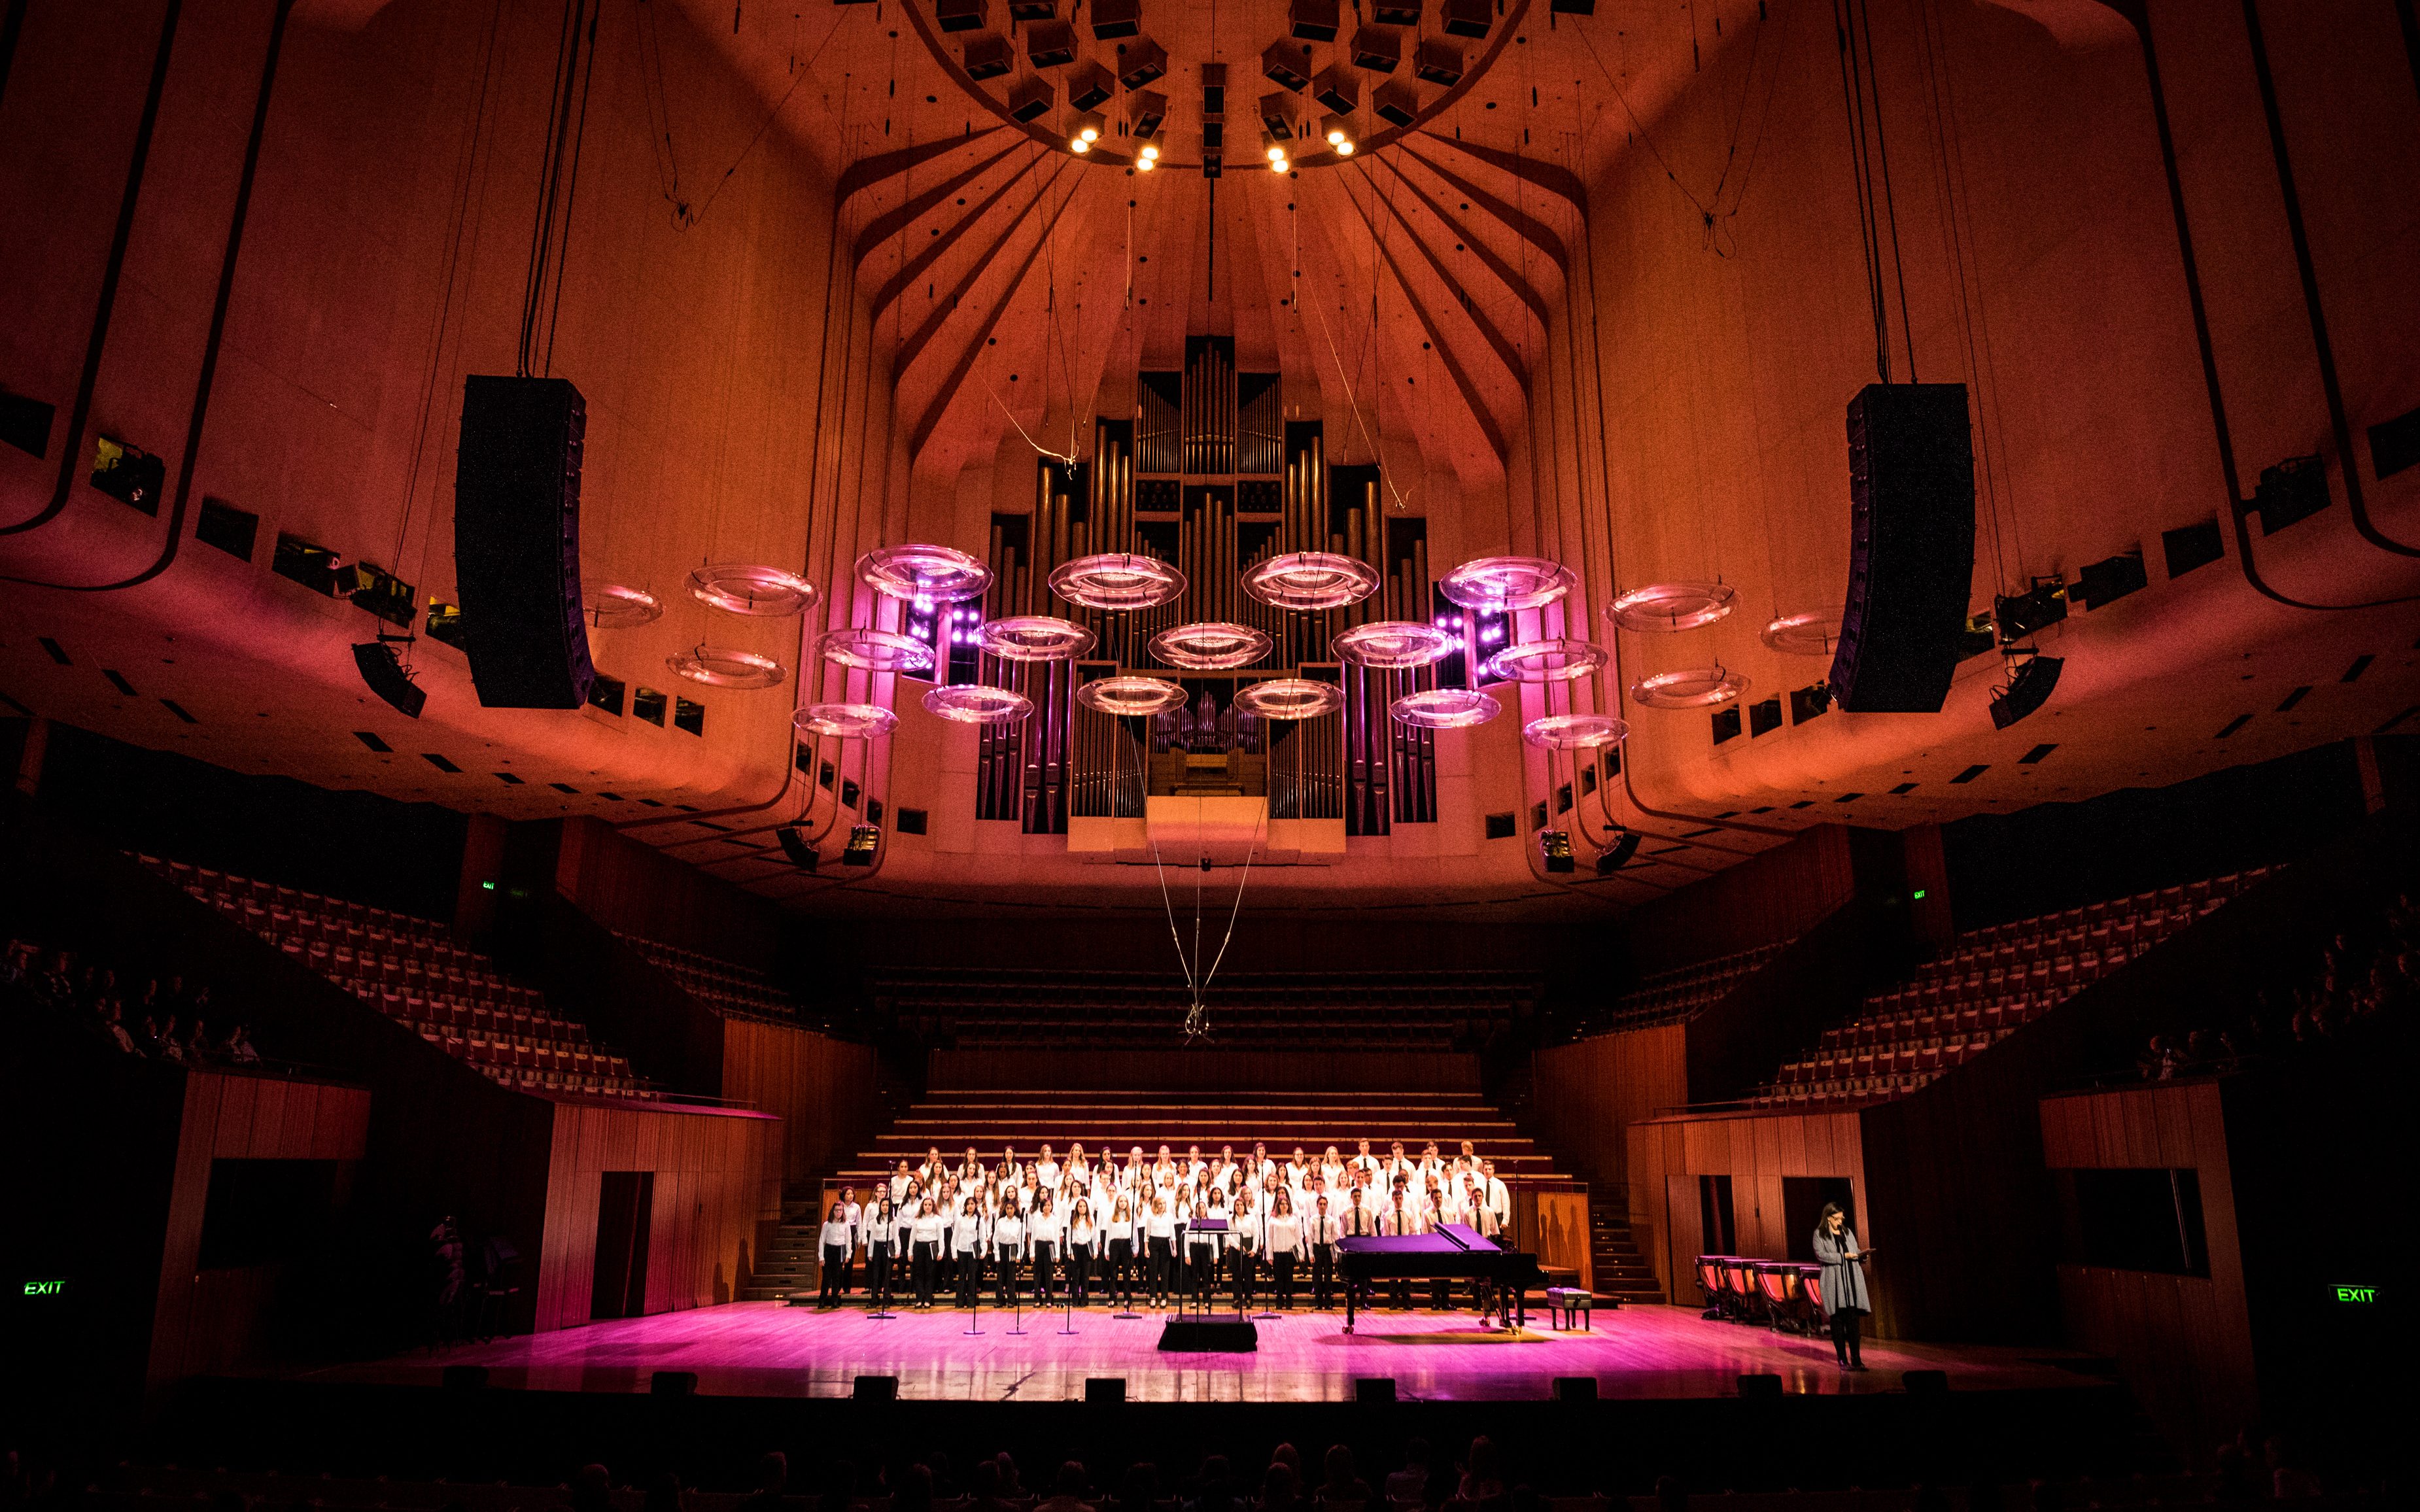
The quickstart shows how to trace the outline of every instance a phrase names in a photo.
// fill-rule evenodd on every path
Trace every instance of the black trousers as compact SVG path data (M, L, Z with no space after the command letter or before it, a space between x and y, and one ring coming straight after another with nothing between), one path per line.
M1107 1247L1110 1286L1117 1303L1121 1307L1130 1305L1135 1289L1133 1242L1131 1239L1111 1239Z
M1038 1307L1049 1304L1055 1296L1056 1242L1037 1241L1032 1243L1032 1262L1033 1286Z
M929 1306L933 1304L939 1246L935 1242L915 1242L911 1256L911 1270L916 1305L921 1308Z
M1020 1256L1016 1246L1001 1245L996 1250L998 1282L997 1305L1005 1308L1016 1304L1020 1297L1019 1269Z
M1862 1365L1860 1330L1864 1311L1854 1308L1841 1308L1829 1314L1830 1332L1839 1364Z
M869 1246L867 1253L866 1286L868 1297L876 1311L887 1311L892 1271L892 1257L887 1247Z
M1237 1248L1229 1257L1231 1286L1234 1304L1239 1312L1248 1308L1255 1296L1259 1258L1251 1250Z
M957 1306L970 1308L978 1304L982 1276L983 1265L980 1255L971 1251L960 1251L954 1258Z
M1147 1278L1150 1303L1154 1305L1165 1305L1174 1288L1175 1257L1171 1239L1147 1236Z
M827 1244L822 1249L820 1305L833 1306L848 1290L849 1248L845 1245Z
M1074 1306L1086 1306L1088 1290L1093 1274L1094 1261L1093 1245L1080 1245L1070 1243L1067 1260L1067 1281Z
M1334 1284L1334 1246L1330 1244L1314 1244L1311 1248L1311 1284L1314 1308L1326 1309L1332 1305Z
M1207 1243L1188 1246L1188 1266L1186 1290L1196 1302L1205 1302L1215 1290L1219 1269L1219 1250Z
M1297 1257L1293 1251L1281 1251L1271 1256L1272 1276L1272 1288L1280 1309L1291 1310L1294 1304L1295 1278Z

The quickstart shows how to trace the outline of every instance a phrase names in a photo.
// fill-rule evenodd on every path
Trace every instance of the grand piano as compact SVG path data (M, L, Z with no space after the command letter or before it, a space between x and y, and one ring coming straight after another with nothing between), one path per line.
M1338 1240L1339 1267L1345 1284L1347 1305L1346 1334L1354 1332L1356 1302L1362 1288L1382 1280L1474 1279L1487 1284L1500 1295L1499 1309L1508 1329L1526 1323L1526 1290L1544 1276L1534 1255L1509 1250L1463 1225L1445 1225L1425 1235L1347 1237Z

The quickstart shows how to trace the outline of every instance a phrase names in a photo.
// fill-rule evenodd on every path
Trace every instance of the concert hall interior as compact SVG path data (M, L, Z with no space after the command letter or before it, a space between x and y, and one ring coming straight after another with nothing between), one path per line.
M312 1505L349 1512L1956 1512L2413 1500L2404 1231L2420 1109L2420 0L0 0L0 1508Z

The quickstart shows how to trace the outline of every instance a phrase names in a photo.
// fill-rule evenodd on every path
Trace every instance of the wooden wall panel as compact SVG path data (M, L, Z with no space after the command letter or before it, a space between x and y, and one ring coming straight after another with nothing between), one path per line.
M2260 1414L2255 1358L2221 1086L2215 1080L2164 1084L2042 1098L2040 1107L2044 1160L2049 1169L2168 1168L2197 1172L2211 1273L2205 1277L2171 1275L2063 1263L2057 1266L2057 1295L2066 1342L2112 1356L2148 1413L2178 1449L2197 1458L2207 1446Z
M1327 1052L1315 1049L1279 1052L1202 1049L1076 1055L1067 1050L934 1050L928 1060L928 1085L935 1088L1066 1088L1091 1090L1298 1089L1366 1088L1389 1090L1476 1091L1481 1088L1478 1058L1468 1054L1408 1051Z
M1534 1201L1533 1227L1528 1237L1542 1266L1577 1272L1581 1288L1593 1290L1593 1270L1589 1214L1590 1193L1573 1191L1538 1191L1523 1195Z
M538 1262L535 1326L539 1331L585 1323L590 1318L598 1201L605 1171L651 1170L655 1178L645 1294L649 1310L679 1310L731 1301L752 1261L758 1220L779 1216L778 1191L767 1179L782 1161L782 1120L767 1115L719 1109L563 1102L554 1104L544 1233Z
M783 1120L783 1157L772 1176L786 1182L808 1181L833 1168L840 1158L862 1147L876 1121L876 1062L873 1048L791 1026L732 1018L724 1024L722 1096L778 1117Z
M1712 958L1797 935L1847 902L1856 888L1848 827L1826 824L1810 829L1791 841L1646 904L1629 916L1628 934L1633 961L1638 972L1649 973Z
M582 817L563 821L555 880L557 889L605 927L768 971L775 968L782 928L782 912L767 901L644 842L622 835L599 819Z
M1699 1296L1692 1267L1702 1248L1699 1177L1726 1174L1731 1178L1737 1253L1753 1257L1781 1258L1790 1253L1781 1182L1792 1177L1846 1177L1853 1182L1864 1239L1879 1247L1866 1196L1866 1174L1856 1113L1745 1116L1686 1116L1641 1122L1631 1129L1628 1141L1631 1221L1634 1239L1675 1303L1692 1302Z
M1686 1026L1677 1023L1602 1035L1532 1053L1532 1115L1543 1142L1599 1191L1609 1196L1629 1177L1628 1131L1632 1124L1688 1101L1685 1064Z

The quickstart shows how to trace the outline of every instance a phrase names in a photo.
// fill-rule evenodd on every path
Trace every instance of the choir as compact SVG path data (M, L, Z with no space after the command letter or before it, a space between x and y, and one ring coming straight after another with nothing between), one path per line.
M1332 1144L1315 1160L1299 1145L1282 1161L1259 1143L1240 1159L1231 1145L1207 1157L1194 1145L1180 1158L1165 1144L1152 1159L1137 1145L1120 1162L1106 1153L1096 1161L1077 1142L1063 1162L1048 1143L1031 1160L1007 1148L988 1165L971 1146L953 1164L935 1147L920 1165L907 1160L869 1193L851 1188L830 1202L821 1225L821 1307L838 1306L852 1293L861 1259L864 1298L878 1312L896 1302L920 1311L932 1308L944 1286L961 1309L978 1305L987 1278L1000 1306L1020 1304L1085 1305L1097 1296L1121 1307L1206 1304L1223 1289L1239 1310L1262 1302L1289 1310L1306 1291L1312 1308L1330 1308L1340 1300L1335 1246L1343 1237L1425 1233L1442 1224L1461 1224L1491 1238L1509 1233L1513 1212L1509 1189L1468 1140L1448 1157L1432 1142L1414 1156L1398 1141L1381 1157L1365 1138L1348 1159ZM1450 1289L1440 1284L1433 1305L1450 1307Z

